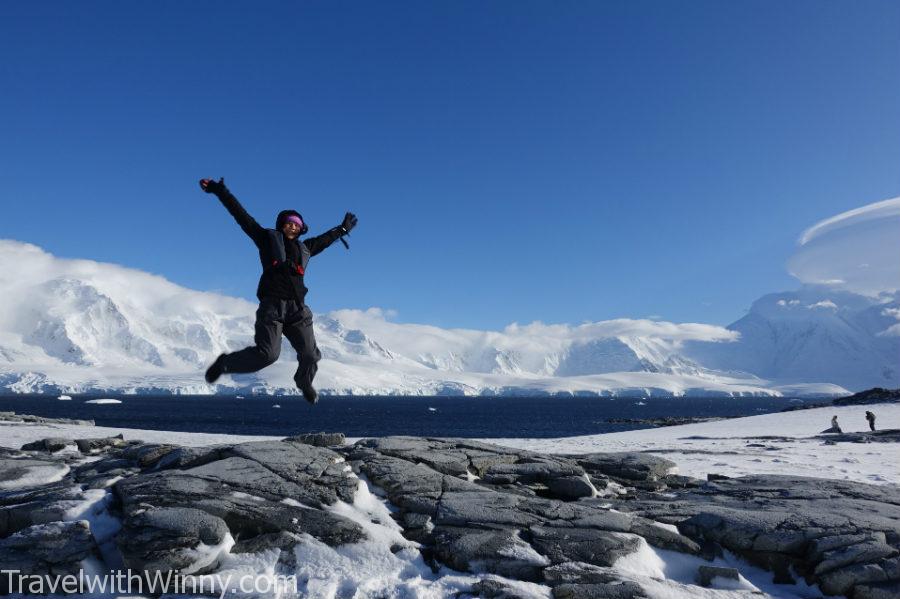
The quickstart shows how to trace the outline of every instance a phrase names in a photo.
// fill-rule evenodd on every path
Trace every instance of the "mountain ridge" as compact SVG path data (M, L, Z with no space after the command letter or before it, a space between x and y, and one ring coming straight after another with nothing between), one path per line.
M624 319L578 325L514 324L501 331L480 331L391 322L382 310L339 310L315 316L315 331L323 357L317 384L325 394L432 395L584 394L601 396L847 394L843 382L808 376L828 373L814 367L815 357L799 361L782 358L777 368L765 363L765 352L774 347L776 357L790 354L791 345L766 343L771 330L800 344L828 339L855 350L853 364L862 364L859 388L893 385L889 356L900 344L900 336L889 333L900 317L897 298L880 304L863 297L804 288L800 291L763 296L748 315L726 328L703 324ZM244 300L182 288L160 277L115 265L57 258L30 244L0 239L0 284L10 292L0 311L0 392L238 393L293 394L294 351L285 342L279 362L259 373L226 377L216 387L204 384L202 370L219 352L240 349L252 342L254 305ZM26 273L20 266L25 255L33 268Z

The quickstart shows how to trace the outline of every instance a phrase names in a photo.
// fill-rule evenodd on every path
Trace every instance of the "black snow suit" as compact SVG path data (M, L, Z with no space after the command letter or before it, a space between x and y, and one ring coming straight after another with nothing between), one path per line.
M232 193L224 188L216 195L243 230L257 246L263 271L258 284L257 295L260 302L256 315L254 346L223 356L223 371L229 373L246 373L255 372L275 362L280 354L282 333L297 352L298 367L294 376L295 382L300 389L311 387L321 355L316 345L312 323L312 313L304 301L307 290L304 284L304 275L310 257L320 253L345 233L341 226L335 227L323 234L301 241L287 239L280 230L287 216L300 214L291 210L282 211L278 216L275 229L266 229L250 216Z

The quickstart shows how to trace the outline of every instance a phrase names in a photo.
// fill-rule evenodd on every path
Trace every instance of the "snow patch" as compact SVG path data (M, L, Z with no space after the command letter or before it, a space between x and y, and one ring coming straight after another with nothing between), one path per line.
M832 301L827 299L807 306L810 309L822 309L837 310L838 306Z
M5 474L9 478L0 479L0 490L9 490L40 486L60 481L69 473L70 469L67 465L50 462L39 462L31 460L22 460L19 465L14 459L7 463L7 467L11 466L16 469Z

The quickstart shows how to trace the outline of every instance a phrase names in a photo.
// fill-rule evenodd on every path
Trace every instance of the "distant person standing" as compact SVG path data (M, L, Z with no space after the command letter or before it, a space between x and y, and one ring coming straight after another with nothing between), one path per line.
M876 417L872 411L866 411L865 414L866 419L868 422L871 431L875 432L875 423Z
M834 415L831 420L831 427L830 432L839 433L843 432L838 422L838 418L837 415Z

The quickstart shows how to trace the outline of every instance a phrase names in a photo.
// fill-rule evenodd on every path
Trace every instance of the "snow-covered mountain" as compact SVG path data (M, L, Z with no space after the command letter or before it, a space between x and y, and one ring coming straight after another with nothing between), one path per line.
M900 296L890 295L874 298L820 286L805 286L797 291L767 295L754 302L748 314L727 328L740 334L737 342L709 348L706 344L691 344L686 353L710 368L735 372L751 372L760 377L785 383L815 380L832 382L854 391L875 386L891 388L900 386Z
M850 294L825 296L808 290L762 298L747 317L728 328L702 324L623 319L577 325L511 325L502 331L462 330L393 322L380 310L341 310L316 316L315 330L323 357L316 382L324 392L363 394L484 394L561 393L666 395L701 394L732 395L795 393L838 394L844 391L898 380L889 363L900 342L898 302L881 303ZM186 289L157 276L109 264L57 258L32 245L0 240L0 391L26 392L110 390L138 393L152 392L203 393L217 391L295 394L292 379L296 355L286 342L279 362L258 374L227 377L213 388L203 381L202 371L221 351L233 351L251 343L255 305L244 300Z

